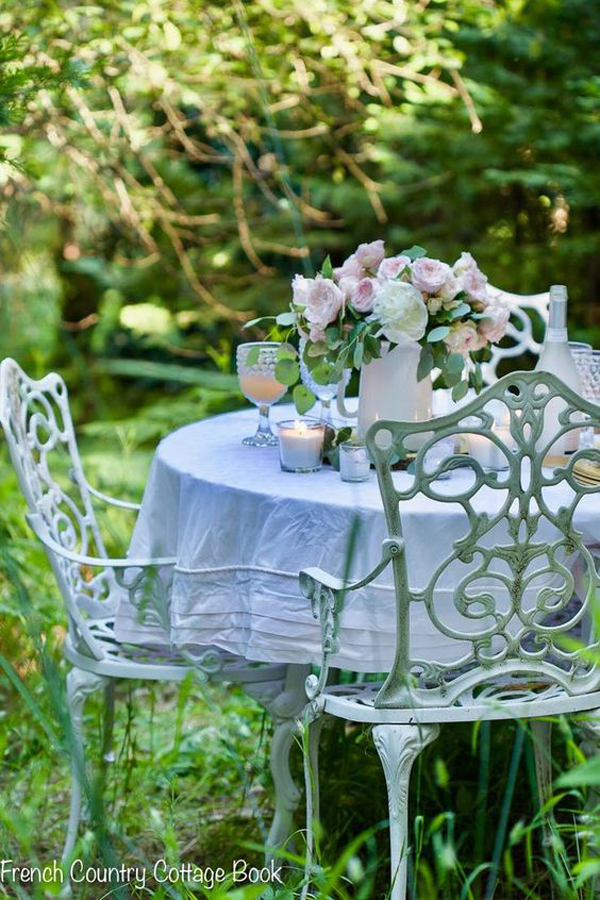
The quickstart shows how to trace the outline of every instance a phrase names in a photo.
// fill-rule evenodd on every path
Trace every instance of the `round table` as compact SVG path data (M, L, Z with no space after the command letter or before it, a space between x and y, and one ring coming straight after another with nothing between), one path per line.
M320 631L306 599L299 593L298 574L302 568L317 566L339 577L344 574L349 535L356 521L359 529L350 575L364 576L377 564L386 532L382 504L374 472L366 483L345 483L329 465L312 474L293 474L280 471L277 449L246 447L240 441L256 429L257 411L249 409L210 418L184 427L166 437L156 450L129 552L130 557L173 556L178 560L171 587L170 632L167 636L137 621L136 610L123 598L117 615L116 634L121 641L144 644L167 640L180 647L213 645L252 660L316 664L320 659ZM332 665L363 672L384 672L393 660L395 633L395 600L389 571L366 589L347 595L340 634L340 653L332 659ZM418 496L401 506L411 587L423 587L435 567L450 552L453 542L466 533L466 517L461 507ZM456 657L456 648L430 624L422 604L411 605L411 654L448 663ZM588 543L600 543L600 501L597 494L582 500L574 521ZM435 592L451 625L461 622L452 602L452 572ZM501 502L498 491L482 487L473 506L492 512ZM295 415L285 404L272 409L275 422ZM460 491L460 479L469 477L459 470L448 480L449 490ZM556 488L556 504L560 503L565 487ZM401 482L412 477L401 471L394 476Z

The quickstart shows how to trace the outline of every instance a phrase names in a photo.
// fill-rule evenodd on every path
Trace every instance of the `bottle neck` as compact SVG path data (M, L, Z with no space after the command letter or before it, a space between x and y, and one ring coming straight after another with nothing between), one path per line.
M548 326L546 332L545 339L545 343L568 343L568 332L566 327L552 327Z

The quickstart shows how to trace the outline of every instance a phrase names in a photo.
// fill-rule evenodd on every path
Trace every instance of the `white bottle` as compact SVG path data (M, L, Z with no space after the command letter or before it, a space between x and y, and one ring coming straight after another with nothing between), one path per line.
M536 370L549 372L555 375L580 396L582 392L581 380L569 348L567 326L567 307L568 297L566 285L551 285L550 290L549 319L544 342ZM561 427L557 417L566 407L566 403L558 398L549 402L546 408L544 430L537 446L542 448ZM578 449L579 432L578 428L564 435L552 445L550 452L551 456L560 456Z

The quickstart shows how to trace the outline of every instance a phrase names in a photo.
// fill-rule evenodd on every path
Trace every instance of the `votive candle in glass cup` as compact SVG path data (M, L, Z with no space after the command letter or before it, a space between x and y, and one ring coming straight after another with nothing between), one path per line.
M245 397L259 407L259 422L256 434L243 439L242 444L260 447L277 446L278 440L271 430L269 420L270 406L286 394L287 387L275 379L275 368L277 361L277 351L280 345L278 342L250 342L239 345L237 349L237 365L240 388Z
M365 443L358 439L351 439L340 444L339 449L340 472L341 480L348 482L362 482L368 480L370 476L370 457Z
M320 421L308 419L298 419L296 420L288 420L278 423L279 453L281 469L286 472L301 473L309 473L318 471L322 464L325 425Z

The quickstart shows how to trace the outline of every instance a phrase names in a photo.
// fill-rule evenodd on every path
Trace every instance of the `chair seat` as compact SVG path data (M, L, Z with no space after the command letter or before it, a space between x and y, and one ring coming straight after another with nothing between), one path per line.
M101 660L91 657L77 648L69 635L63 647L65 658L77 668L107 677L181 681L191 673L197 676L205 674L210 681L247 683L285 680L286 664L253 662L213 646L197 648L186 651L165 645L148 647L120 643L114 635L114 616L87 622L93 636L103 647L105 655Z
M364 682L359 684L327 686L318 699L324 701L324 712L351 721L376 724L418 724L539 717L600 709L600 691L572 697L561 686L548 682L518 682L517 678L498 678L484 685L477 696L470 695L458 700L453 706L443 707L394 709L375 708L375 699L384 682Z

